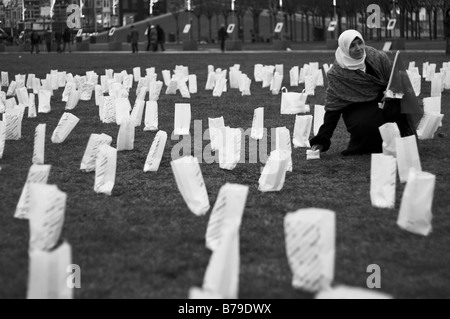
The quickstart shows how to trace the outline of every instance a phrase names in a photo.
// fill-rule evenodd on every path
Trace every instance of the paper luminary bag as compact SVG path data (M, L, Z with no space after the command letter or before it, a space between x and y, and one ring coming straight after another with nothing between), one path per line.
M254 67L254 78L257 83L263 82L263 70L264 66L261 64L256 64Z
M408 177L410 169L413 168L418 171L422 171L421 165L416 138L417 137L413 135L403 138L396 138L396 150L398 169L400 181L403 183L407 182Z
M441 96L436 96L438 97L434 97L424 98L423 101L424 109L424 113L434 113L441 114L441 103L442 99ZM442 126L442 122L441 122L439 126Z
M33 118L37 117L37 114L35 100L35 95L32 93L30 93L29 96L30 106L28 108L28 118Z
M237 299L238 297L240 260L239 237L239 225L226 218L222 226L220 243L211 256L203 280L203 291L211 292L214 295L220 296L225 299Z
M46 124L39 124L36 128L35 133L34 146L32 162L34 164L44 165L45 153L45 142Z
M216 81L215 72L209 72L208 75L207 81L206 83L205 90L214 90L214 89L216 85Z
M433 97L441 96L442 95L443 83L440 77L437 74L433 76L431 80L431 91L430 96Z
M297 65L290 70L290 86L293 87L299 86L299 68Z
M242 133L240 129L236 129L227 127L221 130L219 146L219 165L221 169L230 170L235 169L241 158Z
M225 128L224 120L223 116L219 118L208 118L209 127L209 131L211 143L211 150L214 151L218 151L222 140L221 136L223 131L221 130Z
M29 184L47 184L50 172L51 166L49 165L32 165L29 170L28 175L17 206L14 217L20 219L29 219L30 203L30 199Z
M112 123L116 123L116 109L115 100L114 98L109 96L105 96L103 106L99 107L99 115L102 122L106 124Z
M171 74L170 70L163 70L162 73L164 84L164 85L169 86L169 84L171 80L172 77Z
M308 96L304 89L302 93L292 92L288 92L286 88L283 87L281 97L281 113L286 115L291 114L306 113L310 111L309 105L305 105Z
M103 95L103 91L101 85L95 85L94 90L95 105L97 106L101 106L102 105L104 96Z
M97 193L102 193L110 196L112 192L115 182L116 175L117 157L117 150L107 145L101 145L98 149L95 172L95 180L94 191Z
M422 78L419 74L412 74L408 73L409 77L415 93L417 97L421 94L421 90Z
M243 72L236 70L232 69L234 70L230 70L229 74L230 76L230 88L233 89L238 89L239 87L239 80Z
M9 87L9 79L8 72L3 72L2 70L1 75L1 87Z
M417 131L417 133L419 140L422 140L433 139L435 134L439 127L439 126L442 122L442 120L444 116L443 114L433 113L424 113L424 115L419 124Z
M319 160L320 158L320 150L307 150L306 153L308 162L310 160Z
M431 82L436 72L436 69L437 65L433 63L428 65L426 76L426 81Z
M147 92L149 89L149 83L147 79L148 78L141 78L138 83L136 90L136 98L141 100L145 100Z
M4 113L6 110L6 93L0 90L0 113Z
M191 106L190 104L182 103L176 103L175 106L174 132L175 135L189 135L190 133L191 111Z
M259 191L264 192L274 192L281 191L284 185L287 170L291 156L288 152L280 150L272 151L259 179Z
M264 109L265 108L262 107L255 109L254 112L253 120L251 132L251 138L255 139L256 140L260 140L263 138L264 132Z
M63 143L78 123L80 119L74 115L70 113L64 113L61 118L58 124L53 133L51 138L52 142L56 144Z
M290 132L286 127L278 127L280 128L276 128L276 150L281 150L286 152L290 154L290 157L288 165L287 171L291 172L293 171L292 154L292 150Z
M284 227L287 259L293 275L292 286L296 289L300 289L308 292L315 293L325 290L330 287L334 279L336 224L336 217L333 211L323 209L312 208L308 209L301 209L294 213L288 213L284 219Z
M4 158L3 157L5 145L6 137L6 126L4 121L0 121L0 159Z
M395 157L382 154L372 154L371 167L371 183L370 194L372 206L380 208L388 208L392 209L395 207L397 166Z
M152 101L158 101L160 96L161 91L163 86L163 82L161 81L151 81L149 85L149 100Z
M16 89L16 93L18 101L19 104L23 104L24 106L29 107L30 106L28 90L24 87Z
M156 135L149 152L144 166L144 172L157 172L159 168L162 158L167 140L167 133L163 131L159 131Z
M29 252L29 271L28 280L27 299L73 299L74 289L69 287L67 283L69 273L67 272L68 266L72 265L72 258L71 247L67 242L63 242L62 244L53 250L49 251L35 250Z
M397 223L400 228L419 235L428 236L432 230L432 207L436 178L436 176L429 173L416 171L414 168L410 170L407 184L404 191Z
M40 89L38 95L39 104L38 105L38 113L49 113L51 110L50 100L51 98L51 91L42 89Z
M108 79L113 79L114 77L114 70L110 69L105 69L105 74Z
M243 75L242 78L242 86L241 95L244 96L251 96L251 92L250 89L252 81L247 77L249 76Z
M17 83L16 81L12 81L9 86L7 90L6 96L14 96L15 94L16 89L17 87Z
M216 84L213 91L213 96L216 97L221 97L223 93L226 88L227 83L227 79L222 75L220 75L216 81Z
M136 99L135 104L132 111L131 116L132 119L135 127L139 127L142 125L142 121L146 102L144 100Z
M324 121L325 111L325 107L322 105L315 105L314 116L314 134L316 137L322 125L323 125Z
M177 91L178 85L178 83L175 78L172 78L168 86L167 87L165 94L168 95L175 95Z
M90 138L87 145L85 152L83 156L82 161L80 166L80 170L87 172L95 171L96 167L96 163L98 152L100 146L105 145L110 146L112 142L112 137L105 134L91 134Z
M95 85L90 83L86 83L79 89L81 93L80 98L80 100L85 101L90 101L92 98L92 94L94 90Z
M123 85L124 89L126 89L128 91L132 88L133 84L133 75L129 74L131 75L125 75L123 79Z
M5 103L6 112L8 112L10 110L14 109L17 105L16 99L13 97L8 99L7 99Z
M67 197L66 193L60 191L55 185L39 184L30 183L29 188L30 203L29 210L29 217L30 235L29 250L31 251L35 250L48 251L54 248L58 243L64 222L64 217Z
M139 67L134 67L133 70L133 77L135 82L139 82L139 81L141 78L141 68Z
M313 75L309 76L305 76L305 88L306 94L308 94L310 96L315 96L315 91L316 85L315 81L318 79L314 76Z
M69 96L72 91L75 90L76 90L76 84L73 82L67 82L65 86L64 90L62 94L62 100L63 102L67 102L69 100Z
M275 72L273 80L273 84L271 90L273 95L278 95L280 92L282 85L283 79L283 75L282 75L277 72Z
M5 127L5 139L8 140L17 140L21 139L22 125L22 120L23 114L21 110L17 109L9 109L3 116L4 120L3 120Z
M210 216L205 237L206 239L206 247L212 251L214 251L219 247L221 242L223 229L228 221L229 222L235 225L239 228L240 227L246 203L249 187L244 185L232 184L227 183L221 187L215 204Z
M72 89L69 94L68 100L66 103L65 110L73 110L78 104L81 99L82 91L74 89Z
M149 76L156 75L156 68L154 67L149 67L151 68L146 68L146 75Z
M130 118L131 106L130 102L128 98L116 98L115 101L115 109L116 123L117 125L121 125L125 121Z
M117 139L117 152L124 151L131 151L134 149L135 131L135 127L133 122L131 118L129 116L128 119L124 120L120 126Z
M144 131L158 131L159 118L158 115L158 103L155 101L148 101L147 103L146 101L145 120L144 119L145 126Z
M379 130L383 140L383 145L382 143L383 150L383 154L386 155L390 155L396 157L396 139L401 137L400 131L397 124L395 123L387 123L380 127L379 126Z
M60 88L65 87L66 82L67 78L67 72L65 71L61 72L58 72L57 79L59 89Z
M304 116L296 116L295 126L294 129L293 140L294 148L304 147L306 148L310 148L311 146L309 142L311 131L313 119L313 115L308 115Z
M315 300L390 300L394 298L389 295L383 293L377 292L372 289L367 289L356 287L338 286L332 288L321 291L315 296Z
M190 76L189 74L189 90L190 94L197 94L198 92L197 80L197 76L195 74L191 74Z
M184 200L191 212L198 216L201 216L206 214L210 208L209 199L206 187L198 161L198 159L191 156L178 159L171 162L172 170L179 190Z
M189 89L185 81L183 80L178 80L177 82L177 86L183 98L188 98L192 97L190 95Z

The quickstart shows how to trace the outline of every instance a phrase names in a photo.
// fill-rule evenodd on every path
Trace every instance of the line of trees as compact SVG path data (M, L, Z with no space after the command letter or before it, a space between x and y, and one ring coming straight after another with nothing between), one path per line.
M338 28L339 34L343 29L343 22L345 18L347 28L353 28L362 32L365 37L373 39L392 36L386 28L389 20L395 16L397 20L397 27L400 31L400 37L407 38L420 39L423 28L419 18L420 11L426 9L429 32L429 39L438 39L438 21L444 18L445 12L450 6L450 0L337 0L336 14L338 19ZM237 17L237 30L244 28L243 20L245 15L249 15L253 21L253 30L255 39L260 39L261 30L260 23L260 18L263 12L269 15L270 21L270 27L273 31L274 24L281 13L284 17L285 29L292 42L300 37L302 41L310 41L311 32L311 25L326 28L326 23L334 18L335 10L332 0L283 0L283 8L279 7L279 0L235 0L235 13ZM231 0L191 0L192 12L198 23L198 39L200 39L201 26L201 17L207 17L209 32L209 40L213 40L212 29L212 21L214 17L222 17L227 25L231 15ZM367 8L371 4L380 5L383 25L381 29L368 29L366 22L368 17ZM177 39L179 39L179 15L185 8L185 0L168 0L168 9L174 16L177 26ZM301 34L297 34L296 24L300 22L305 28L300 28ZM443 14L440 19L438 14ZM393 9L395 3L395 13Z

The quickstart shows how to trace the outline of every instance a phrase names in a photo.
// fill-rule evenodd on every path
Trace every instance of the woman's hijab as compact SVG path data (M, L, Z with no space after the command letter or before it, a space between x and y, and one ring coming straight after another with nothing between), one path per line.
M360 70L365 71L366 66L365 63L366 55L366 51L362 58L358 60L353 59L350 55L350 47L353 41L357 38L361 39L365 46L364 40L362 36L358 31L354 30L347 30L341 34L338 41L339 45L335 55L338 63L343 69L354 70Z

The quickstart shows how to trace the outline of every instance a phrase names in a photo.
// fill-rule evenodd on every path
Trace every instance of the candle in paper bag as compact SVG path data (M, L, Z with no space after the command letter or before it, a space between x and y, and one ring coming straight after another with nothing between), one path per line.
M31 205L30 199L29 184L47 184L48 179L50 173L51 165L32 165L28 173L27 179L23 188L15 213L14 217L20 219L29 219L30 203Z
M230 70L230 88L233 89L238 89L239 87L239 80L242 74L242 72L234 69L232 70Z
M198 216L201 216L206 214L210 208L209 199L205 183L204 182L198 159L191 156L178 159L171 162L171 165L178 189L191 212Z
M290 155L288 152L281 150L272 151L259 179L259 191L264 192L274 192L281 191L284 185L285 179L286 174L289 163Z
M17 104L16 100L13 96L12 98L7 99L5 105L6 103L5 108L6 106L6 113L9 109L10 110L14 109Z
M110 196L112 192L115 182L116 173L117 157L117 150L107 145L101 145L98 149L97 157L96 162L94 191L97 193L102 193Z
M181 94L183 98L189 98L191 97L189 91L188 87L185 81L183 80L178 80L177 82L177 86L180 91Z
M172 78L169 84L169 85L166 90L165 94L168 95L175 95L177 91L178 85L178 84L175 78Z
M386 208L393 209L395 206L396 184L397 165L395 157L382 154L372 154L371 169L371 183L370 194L372 206L380 208Z
M114 73L113 79L115 83L122 84L123 82L123 74L119 73Z
M35 100L35 95L32 93L30 93L29 96L30 106L28 108L28 118L33 118L37 117L37 114Z
M8 109L6 113L4 114L4 118L3 122L5 123L5 139L8 140L17 140L21 139L22 118L22 114L21 110L17 109Z
M57 186L53 185L31 183L28 185L29 189L30 204L29 209L29 217L30 235L29 250L31 251L35 250L48 251L54 248L60 238L64 221L67 196L64 192L60 191Z
M423 101L424 109L424 113L434 113L441 114L441 103L442 99L441 96L436 96L438 97L434 97L424 98ZM442 125L442 121L439 126L440 128Z
M264 132L264 109L265 108L261 107L254 110L254 114L252 127L251 132L251 138L255 139L256 140L260 140L263 138Z
M283 86L281 97L281 114L291 114L306 113L310 111L309 105L306 105L307 95L305 89L301 93L295 92L290 92Z
M99 148L103 145L107 145L110 146L112 142L112 137L105 134L91 134L91 135L81 162L80 168L82 171L89 172L95 171L96 167L96 162Z
M134 148L135 132L135 128L134 123L130 117L129 117L125 120L124 120L120 126L117 139L117 152L124 151L132 151Z
M263 67L265 67L261 64L256 64L254 67L254 76L255 82L260 83L258 82L263 82Z
M167 133L163 131L159 131L156 135L151 147L144 166L144 172L157 172L159 168L162 158L167 140Z
M156 74L156 68L154 67L149 67L151 68L146 68L146 75L149 76Z
M278 95L280 92L282 85L283 79L283 75L277 72L276 71L273 80L273 85L271 89L273 95Z
M243 86L241 91L241 95L244 96L251 96L251 92L250 89L252 81L247 77L249 76L243 75L243 81L242 79L243 84L242 84Z
M120 125L129 118L130 118L131 106L130 102L128 98L116 98L115 101L115 107L116 125Z
M228 183L221 187L215 204L210 216L206 233L206 247L213 251L215 251L220 245L222 237L222 232L227 222L229 222L240 227L249 189L248 186Z
M211 150L214 151L218 151L220 146L219 144L221 141L221 134L225 131L220 130L225 128L224 120L223 116L219 118L208 118L209 127L209 131L211 143Z
M12 81L9 86L7 91L6 96L14 96L15 94L16 89L17 85L16 81Z
M311 75L307 76L305 76L305 90L307 95L311 96L315 96L315 91L316 85L315 81L317 80L315 76Z
M67 74L64 70L63 72L58 72L57 79L59 89L60 88L65 87L66 82Z
M197 80L197 76L194 74L190 75L189 76L189 92L192 94L196 94L198 93Z
M141 78L138 83L136 90L136 98L141 100L145 100L146 95L148 90L149 90L149 84L146 78Z
M331 67L327 64L324 64L323 67L323 69L325 73L326 76L328 72L329 72L330 68Z
M95 85L90 83L85 83L80 89L81 93L80 100L85 101L90 101L92 97L92 95L94 88Z
M209 72L208 75L207 81L206 83L205 90L214 90L214 89L216 85L216 80L215 73L213 72Z
M324 122L325 111L325 107L321 105L315 105L314 118L314 134L316 137L320 129Z
M421 93L421 89L422 77L418 74L408 73L409 78L413 87L416 96L419 96Z
M438 130L439 126L442 122L444 115L435 113L424 113L424 115L420 122L418 127L417 129L417 133L419 140L422 140L433 139L437 130Z
M191 106L190 104L182 103L176 103L175 106L174 130L174 135L189 135L190 133L191 111Z
M292 284L294 288L313 293L321 291L330 287L334 278L335 249L336 217L333 211L323 209L312 208L308 209L301 209L294 213L288 213L284 219L284 227L286 247L286 252L290 268L293 275Z
M0 90L0 113L4 113L6 110L6 93Z
M315 150L317 151L311 150L307 150L306 153L308 162L310 160L319 160L320 158L320 150Z
M141 78L141 68L139 67L134 67L133 69L133 73L134 81L138 83Z
M417 171L414 168L410 170L407 184L404 191L397 223L400 228L419 235L428 236L432 230L432 205L436 180L436 176L429 173Z
M171 79L171 74L170 70L163 70L162 73L164 84L167 86L169 86Z
M298 148L303 147L310 148L311 146L309 142L311 131L313 119L313 115L309 115L305 116L296 116L296 119L295 123L293 140L294 148Z
M158 131L159 118L158 115L158 103L155 101L148 101L146 103L145 118L144 122L145 126L144 131Z
M396 151L397 157L398 169L400 180L403 183L407 182L409 174L410 169L414 168L419 171L422 171L421 165L416 138L417 137L413 135L403 138L396 138Z
M426 77L426 81L431 82L436 72L436 69L437 65L435 64L429 64L429 65L427 69Z
M71 247L66 241L62 245L51 251L34 250L29 252L29 275L28 282L27 299L73 299L74 289L69 287L67 283L69 274L68 271L68 266L72 265L72 258Z
M9 79L8 72L6 72L2 71L1 74L1 87L8 87L9 85Z
M51 91L42 89L40 89L38 95L39 102L38 107L38 113L49 113L51 110L50 100L52 95Z
M216 83L216 84L213 91L213 96L216 97L221 97L224 91L225 89L226 91L227 79L222 75L221 75L217 78Z
M66 102L65 110L73 110L78 104L80 100L83 93L83 92L79 90L74 89L70 91L67 103Z
M324 80L322 70L320 69L321 70L317 70L315 74L316 78L317 78L316 85L317 86L323 87L324 85Z
M29 108L30 104L29 99L29 95L27 89L28 88L23 87L21 88L16 89L16 93L19 105L20 104L22 104Z
M431 91L430 96L433 97L437 97L442 95L443 84L440 76L436 74L435 76L434 74L431 80Z
M242 131L239 129L235 129L227 127L223 129L220 135L221 139L219 142L219 165L221 169L231 170L235 169L241 158L241 151Z
M382 149L383 147L383 153L384 155L388 155L396 157L396 140L397 138L401 138L401 135L397 124L395 123L387 123L378 128L380 129L379 130L383 140Z
M103 107L99 107L100 116L101 121L106 124L112 123L116 123L116 111L115 98L114 98L110 96L105 96L104 99Z
M101 76L100 77L100 83L102 88L102 92L104 93L109 92L108 78L104 75L103 75Z
M0 121L0 159L4 158L3 157L5 144L6 138L6 126L4 121Z
M76 86L75 82L67 82L64 89L62 96L62 100L63 102L67 102L69 100L69 96L72 91L76 90Z
M133 75L129 74L131 75L125 75L123 79L123 86L126 90L130 90L132 88L133 84Z
M131 116L132 119L135 127L137 127L141 126L142 122L143 115L145 106L145 101L143 100L136 99L135 104L132 111Z
M321 291L316 295L315 299L318 300L389 300L394 298L389 295L383 293L377 292L372 289L367 289L351 287L343 286L336 286L338 287L328 289Z
M299 68L300 67L296 66L292 68L291 67L290 74L290 86L292 87L296 86L295 87L299 85Z
M158 101L160 96L161 91L163 86L163 82L161 81L152 81L150 82L149 91L149 100L152 101Z
M94 90L95 105L98 106L100 106L103 102L103 93L101 85L95 85Z
M34 164L44 165L45 151L45 142L46 124L39 124L36 128L35 133L34 146L32 162Z
M286 127L278 127L280 128L276 128L276 150L280 150L285 151L290 154L290 157L287 169L288 172L292 172L293 170L292 155L292 150L290 132Z
M109 79L113 79L114 78L113 73L115 72L111 69L106 69L105 72L106 77Z
M79 122L79 118L74 115L70 113L64 113L61 118L59 122L52 135L51 142L57 144L59 143L63 143L78 123Z

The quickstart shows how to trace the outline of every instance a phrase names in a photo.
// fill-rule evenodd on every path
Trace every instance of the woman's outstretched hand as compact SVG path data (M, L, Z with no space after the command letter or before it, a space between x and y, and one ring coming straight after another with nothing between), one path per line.
M320 150L318 151L322 152L323 148L323 146L319 144L316 145L313 145L311 149L314 151Z

